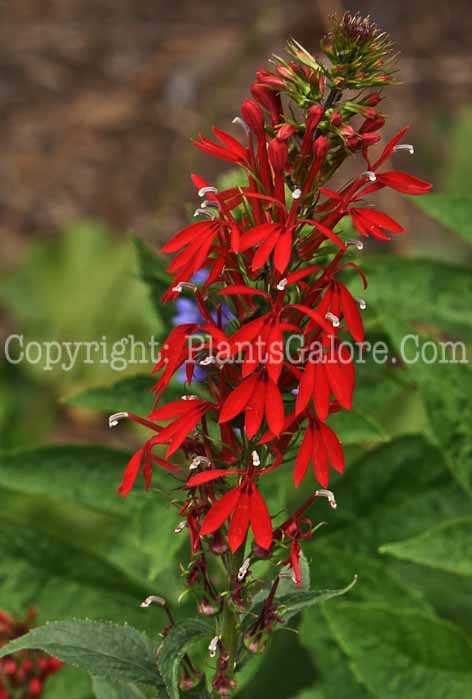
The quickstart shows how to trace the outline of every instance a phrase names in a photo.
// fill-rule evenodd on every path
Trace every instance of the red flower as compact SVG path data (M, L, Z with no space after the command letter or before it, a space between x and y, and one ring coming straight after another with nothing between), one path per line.
M228 395L222 407L219 418L219 423L228 422L244 411L245 415L245 432L249 438L254 437L260 427L265 416L270 429L275 435L279 435L284 425L284 405L279 388L264 369L246 379Z
M231 517L228 532L228 541L230 548L233 553L242 545L245 540L249 527L251 527L256 544L267 551L270 547L272 542L272 522L267 506L254 481L253 475L249 472L243 479L242 483L229 491L211 507L204 519L200 531L200 536L208 535L219 529L227 519ZM195 487L224 476L242 472L239 470L228 469L210 471L198 474L187 481L188 487Z
M344 457L342 447L336 435L332 429L322 422L311 416L307 424L307 428L296 459L294 473L294 483L297 488L305 476L311 461L316 478L323 488L327 488L329 481L329 464L341 474L344 470Z

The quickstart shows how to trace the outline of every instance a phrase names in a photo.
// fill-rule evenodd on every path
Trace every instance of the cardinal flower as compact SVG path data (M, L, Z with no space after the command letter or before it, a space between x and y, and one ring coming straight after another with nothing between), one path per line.
M332 393L339 405L348 410L352 409L352 400L355 381L355 371L351 355L348 348L334 339L331 343L327 352L323 352L323 347L318 344L314 349L309 351L308 360L302 371L296 402L295 413L300 414L306 407L312 399L316 412L321 421L325 421L330 411L330 397Z
M344 456L341 444L335 433L329 426L318 420L313 416L309 416L305 433L296 459L294 473L294 483L297 488L304 479L311 461L316 478L323 488L327 488L329 481L329 464L341 474L344 470Z
M270 429L275 435L279 435L284 425L284 403L279 388L266 371L263 369L247 378L228 395L222 407L219 418L219 423L225 423L237 417L241 412L245 412L245 433L250 438L254 437L260 428L264 417L265 416Z
M244 542L250 526L257 545L266 550L270 548L272 541L272 524L270 514L266 504L254 481L254 474L250 468L238 486L230 490L213 505L204 518L200 531L200 536L205 536L219 530L227 519L231 517L228 532L228 542L233 554ZM201 473L189 479L186 486L193 487L199 486L221 477L241 473L239 469L217 469L215 470Z

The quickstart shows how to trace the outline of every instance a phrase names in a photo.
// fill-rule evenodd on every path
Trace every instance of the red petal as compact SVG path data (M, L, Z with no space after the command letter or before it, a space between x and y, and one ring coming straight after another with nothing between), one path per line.
M325 364L325 368L331 389L341 406L349 410L352 408L352 398L354 386L352 373L353 367L349 364L340 362L338 357L330 353Z
M283 400L277 385L269 378L267 381L265 389L265 412L267 421L270 429L277 437L283 429L285 418Z
M274 264L277 271L283 274L285 271L290 261L292 250L292 233L287 231L280 236L275 248L274 257Z
M232 151L242 160L246 160L246 151L240 142L229 134L221 130L216 127L213 127L213 131L217 137L226 147Z
M392 152L395 146L402 139L405 134L409 129L409 125L398 132L387 144L378 160L372 165L372 169L376 169L382 165L388 158Z
M241 492L232 516L228 532L228 542L233 554L241 545L245 539L249 525L250 519L250 495L246 492Z
M270 298L269 294L261 290L241 285L235 285L233 286L229 286L221 290L220 290L219 294L224 296L229 295L248 295L252 296L256 295L271 299Z
M245 431L248 438L252 439L260 428L264 415L265 395L263 390L256 389L246 407L245 412Z
M279 235L277 232L274 232L260 245L255 254L253 260L251 269L255 271L261 268L265 264L277 242Z
M382 173L377 175L377 181L384 185L406 194L415 195L421 195L432 189L432 184L411 175L405 173L394 171Z
M325 445L321 438L320 431L317 429L314 434L313 443L313 466L316 477L318 481L323 488L327 488L329 483L329 467L328 456Z
M356 207L356 211L362 215L366 219L372 222L373 224L393 233L402 233L405 229L397 222L392 218L384 213L372 209Z
M250 498L250 512L251 526L256 544L265 550L269 550L272 543L272 523L269 511L264 499L256 487L254 485Z
M336 434L328 425L320 424L320 429L321 437L325 445L329 458L334 469L340 473L344 472L344 455L342 446Z
M186 486L189 487L195 487L212 481L219 478L230 475L241 473L241 471L237 469L214 469L207 471L198 473L193 476L187 481Z
M253 375L244 381L235 389L231 393L226 400L222 408L219 419L219 423L227 422L243 411L251 397L257 382L257 376Z
M316 364L315 373L314 404L316 412L321 421L325 421L329 413L330 393L330 388L326 371L325 363L320 362Z
M298 487L305 476L312 456L313 446L313 433L310 425L308 425L295 462L294 475L294 479L295 487Z
M192 241L200 239L202 235L212 232L216 235L219 225L212 221L201 221L185 228L178 233L162 248L162 252L169 253L175 252Z
M240 252L244 251L254 246L266 238L272 233L280 230L281 228L279 224L269 223L265 223L254 227L245 232L242 237L240 243Z
M156 421L167 420L183 415L194 409L198 405L204 404L204 400L187 400L179 399L181 400L174 401L159 408L151 412L149 418Z
M200 531L200 535L206 535L212 533L221 527L224 522L235 508L240 498L240 487L237 487L226 493L220 500L215 503L206 515L202 523Z
M362 317L356 302L347 288L342 284L338 282L338 287L340 292L342 309L350 332L355 341L362 343L364 340L364 331Z
M299 389L296 401L295 410L297 415L302 412L307 405L314 392L315 380L315 364L309 360L303 370L299 385Z
M120 485L117 492L125 497L127 496L133 487L139 472L144 453L144 448L140 448L133 456L130 460L125 471Z

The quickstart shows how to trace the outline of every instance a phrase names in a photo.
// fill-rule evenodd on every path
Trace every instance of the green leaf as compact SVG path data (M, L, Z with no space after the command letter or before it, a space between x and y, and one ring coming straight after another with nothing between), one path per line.
M151 301L159 317L169 324L175 314L175 309L173 304L167 304L162 301L162 297L172 284L172 276L165 271L166 265L166 261L164 257L153 251L140 239L134 238L134 243L138 264L139 275L142 281L147 285Z
M37 628L3 646L0 650L0 657L26 649L40 649L61 660L81 668L93 675L112 679L149 684L157 687L162 686L163 682L156 665L155 648L148 638L134 628L127 626L120 626L110 623L73 619L59 622L52 622Z
M369 699L373 697L355 676L350 665L347 657L333 636L324 617L322 607L316 607L304 613L299 632L299 638L315 663L321 682L325 699Z
M461 337L472 337L472 317L470 311L470 300L472 296L472 276L468 267L448 264L435 260L411 259L388 255L377 256L373 255L368 257L365 269L369 282L367 297L368 303L373 305L382 323L399 349L403 336L417 327L423 327L427 324Z
M147 566L154 576L170 563L170 556L183 544L183 540L173 534L176 518L175 510L165 500L156 504L155 496L139 488L139 482L126 501L116 496L116 490L130 456L127 452L96 446L62 445L0 454L0 486L18 493L50 499L52 495L63 506L68 503L80 506L83 510L76 515L87 528L86 508L91 511L90 516L91 521L102 514L102 526L98 527L95 534L89 533L90 542L96 546L101 545L100 550L121 564L124 549L131 555L141 555L141 566ZM156 480L168 481L168 474L156 473ZM40 526L48 526L47 519L39 522ZM76 525L71 515L70 527ZM158 528L159 536L156 541L155 532Z
M349 592L354 586L357 581L356 575L351 582L345 588L337 589L315 590L307 592L302 591L283 596L277 600L278 610L284 620L287 621L300 612L308 608L322 603L335 597L341 596Z
M318 685L304 689L291 699L325 699L326 696Z
M422 210L434 219L452 231L458 234L468 241L472 243L472 198L465 196L446 194L430 194L426 197L415 197L414 201Z
M165 683L170 699L179 699L180 696L178 684L181 663L184 656L189 645L204 637L210 638L214 630L208 623L198 619L188 619L178 623L172 627L159 648L158 661L159 670Z
M350 659L356 674L373 694L381 699L445 699L462 699L472 694L472 644L465 634L453 625L417 611L396 610L382 605L346 603L342 602L324 609L327 620L341 647Z
M71 226L48 241L32 245L20 269L10 276L0 289L17 325L27 340L69 343L69 352L79 352L74 364L63 344L61 362L68 370L61 370L58 365L53 365L50 371L43 371L43 364L23 363L28 372L41 377L41 382L70 385L84 378L90 383L94 381L112 380L115 373L111 362L103 363L99 340L106 335L109 358L114 344L131 335L137 340L145 341L152 335L158 335L163 329L162 321L156 317L144 287L130 270L130 242L117 240L104 226L90 221ZM84 346L70 347L70 342L90 342L91 337L97 340L96 345L90 345L92 362L88 361Z
M154 400L151 390L155 383L155 379L150 375L137 375L133 377L123 379L108 386L100 386L87 389L66 399L66 403L72 406L112 413L122 411L130 412L139 415L148 415L152 408Z
M447 521L434 528L428 530L418 536L405 540L384 545L380 548L380 552L389 554L395 557L439 569L462 576L472 576L471 542L472 538L472 517Z
M329 529L323 530L323 539L340 552L375 554L380 546L387 542L416 535L433 526L443 518L452 518L470 513L470 503L462 490L453 479L440 451L417 435L396 439L365 454L349 468L343 478L336 484L335 491L338 507L336 511L323 513L323 517L330 523Z
M431 424L433 441L439 445L451 470L467 491L472 495L472 402L470 398L472 394L472 370L469 364L450 363L429 365L420 364L415 367L415 377L420 387L428 417Z
M345 445L365 443L379 442L388 440L388 436L380 423L376 421L374 417L354 411L340 411L329 417L328 423L339 437L340 441Z
M103 678L93 677L92 680L92 686L95 697L95 699L146 699L146 697L151 697L151 693L147 694L135 685L123 682L114 682ZM157 696L154 691L153 697Z

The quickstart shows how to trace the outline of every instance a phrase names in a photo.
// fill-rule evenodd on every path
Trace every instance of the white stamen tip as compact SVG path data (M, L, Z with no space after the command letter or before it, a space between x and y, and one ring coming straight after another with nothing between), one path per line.
M260 459L259 454L254 450L251 455L252 457L253 465L255 466L259 466L261 462Z
M393 151L395 152L403 150L406 150L410 155L414 155L415 149L414 151L414 146L411 144L399 144L395 146L394 145Z
M331 321L334 328L335 327L339 327L340 325L340 319L334 314L328 311L325 315L325 319Z
M209 356L200 361L199 364L201 366L206 366L217 363L217 360L215 356L209 355Z
M356 300L361 310L365 310L367 308L367 304L366 301L362 298L357 298Z
M198 195L201 199L209 193L217 194L218 193L218 189L216 187L212 186L204 186L198 190Z
M211 640L209 645L208 647L210 658L214 658L216 656L219 640L219 636L214 636Z
M189 467L189 470L194 470L198 468L201 464L204 464L208 466L211 464L211 460L206 457L198 455L199 456L195 456L191 463Z
M192 282L186 282L182 281L172 288L172 291L177 293L181 293L184 289L189 289L193 291L197 291L198 285Z
M213 210L209 210L205 208L197 208L192 216L196 217L201 216L205 216L210 219L214 219L216 214L217 213Z
M276 289L280 291L284 291L286 288L288 283L288 279L286 278L284 278L278 282Z
M326 497L332 509L336 509L337 505L334 494L333 492L325 489L321 489L316 491L315 492L315 496L319 496Z
M198 400L198 396L191 394L189 395L183 395L181 399L184 400Z
M371 171L366 171L362 173L361 172L361 176L367 177L371 182L376 182L377 178L375 172Z
M120 420L128 418L129 416L127 412L119 412L109 416L108 421L109 428L112 428L117 426Z
M162 607L166 605L166 601L162 597L154 595L152 595L148 597L140 604L141 609L142 608L147 608L151 606L153 604L157 604Z
M237 124L239 126L244 130L247 135L251 132L247 124L241 117L237 116L233 118L232 122L233 124Z
M248 572L251 561L251 557L248 557L243 563L241 567L239 568L237 576L237 581L242 582L245 578Z
M295 200L299 200L302 195L302 191L300 188L296 188L292 193L292 198Z
M208 200L205 199L202 203L201 207L202 209L213 208L218 209L218 205L217 202L212 201Z
M364 243L359 239L350 239L345 241L348 246L350 245L356 247L357 251L362 251L364 248Z
M178 534L184 530L187 526L187 522L186 520L182 520L175 528L173 533Z

